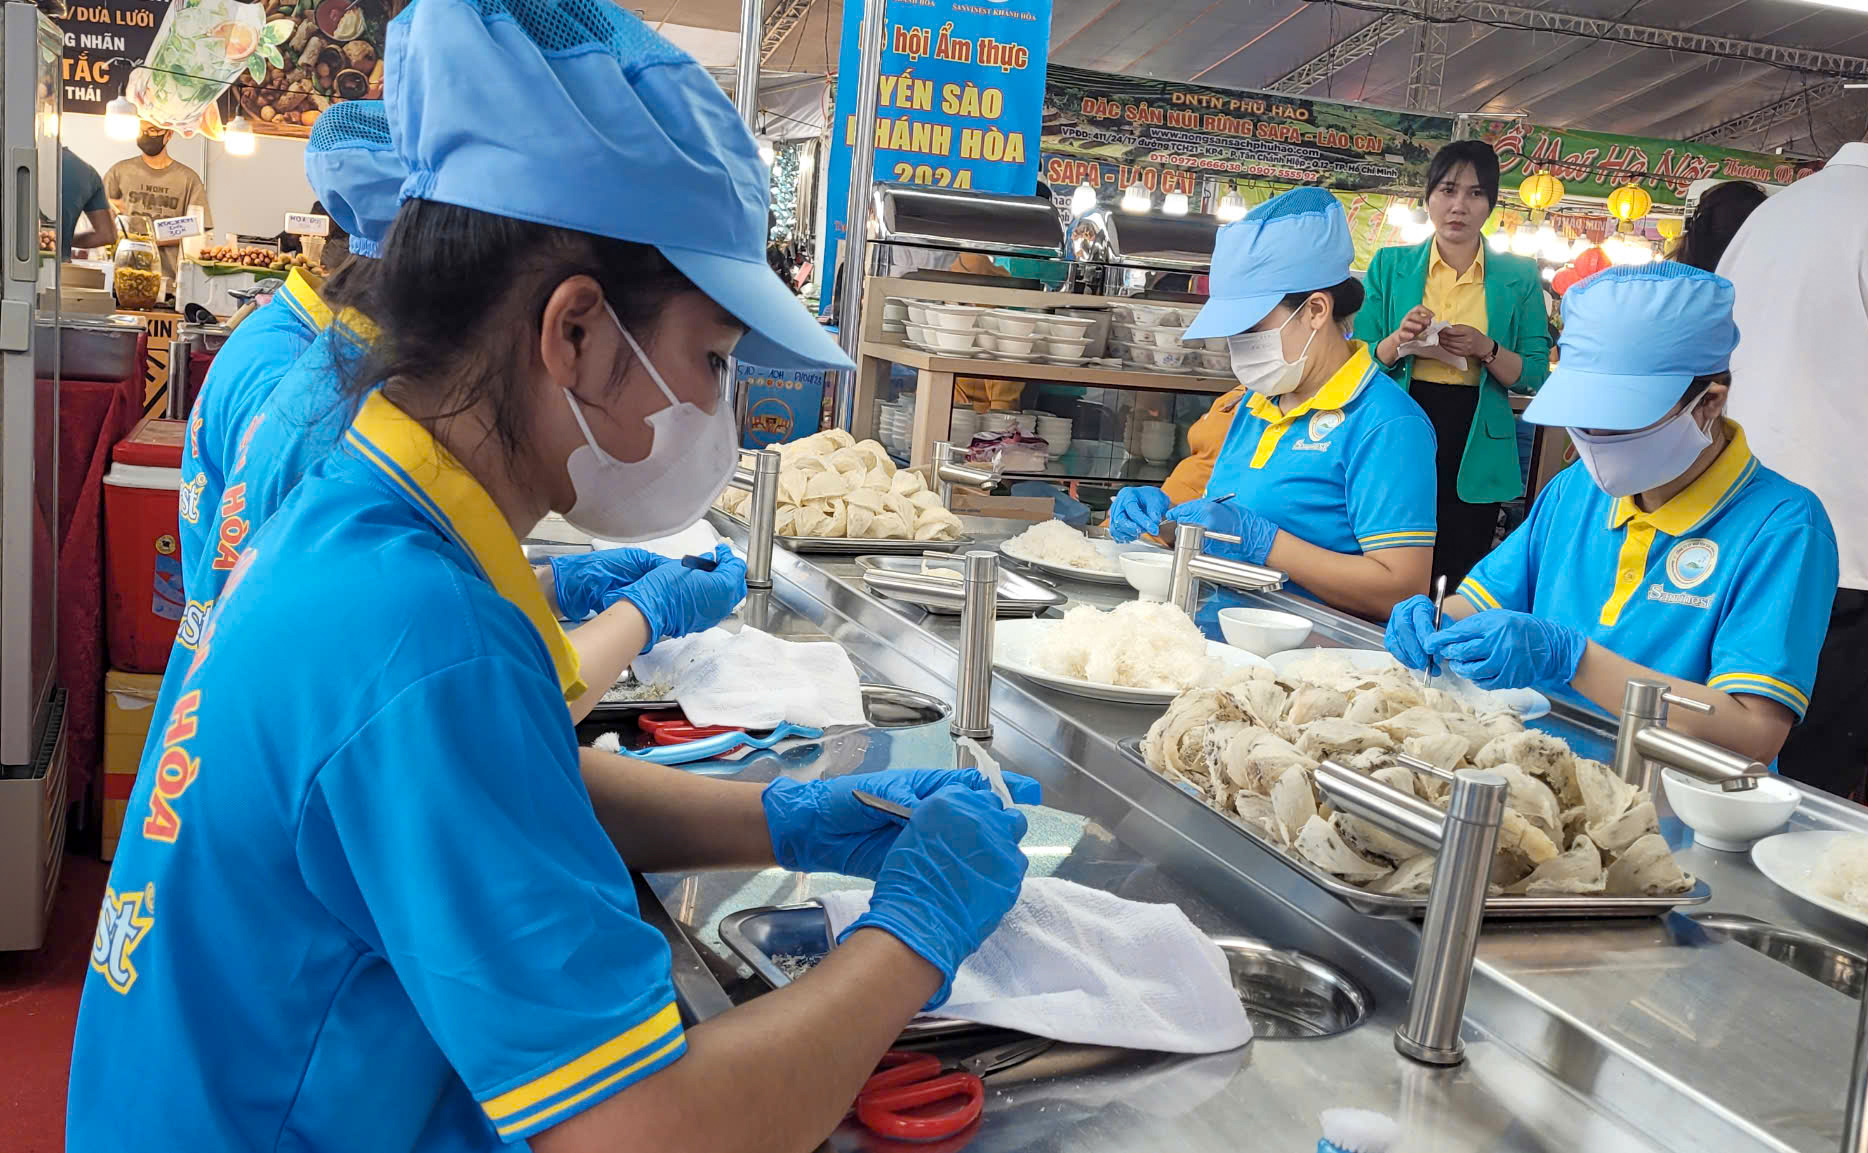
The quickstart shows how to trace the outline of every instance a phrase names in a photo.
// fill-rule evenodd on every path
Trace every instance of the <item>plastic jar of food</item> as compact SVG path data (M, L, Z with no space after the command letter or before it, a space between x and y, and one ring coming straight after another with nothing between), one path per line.
M145 236L126 235L118 240L114 257L113 290L118 307L129 309L148 309L156 307L160 299L163 274L161 260L153 240Z

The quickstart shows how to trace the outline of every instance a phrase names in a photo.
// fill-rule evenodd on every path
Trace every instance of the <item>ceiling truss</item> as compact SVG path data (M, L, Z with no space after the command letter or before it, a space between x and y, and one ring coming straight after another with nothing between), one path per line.
M776 50L803 21L814 4L816 0L773 0L771 8L766 12L762 23L760 53L761 64L767 62Z
M1808 118L1815 110L1841 99L1847 92L1842 80L1826 80L1772 103L1689 136L1689 140L1713 143L1740 140L1788 121Z

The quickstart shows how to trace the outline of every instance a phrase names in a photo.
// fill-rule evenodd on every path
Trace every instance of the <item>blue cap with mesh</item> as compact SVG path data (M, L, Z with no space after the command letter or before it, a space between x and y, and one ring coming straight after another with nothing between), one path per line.
M1288 294L1328 289L1348 279L1354 252L1345 212L1334 195L1322 188L1300 186L1259 205L1244 218L1219 228L1212 257L1209 300L1184 335L1188 339L1227 337L1245 332L1264 319Z
M1579 282L1563 295L1564 324L1558 364L1523 415L1530 424L1622 432L1645 428L1666 416L1696 378L1726 372L1740 335L1734 320L1734 285L1724 278L1680 262L1610 267Z
M310 135L305 152L306 178L330 217L350 236L350 253L375 258L398 208L401 187L408 170L393 148L383 101L354 100L339 102L319 116Z
M748 328L734 353L747 363L776 368L851 368L850 362L766 263L769 177L752 135L710 75L686 54L652 32L638 17L608 0L419 0L390 24L385 62L386 94L392 137L409 170L401 195L653 246L698 287Z

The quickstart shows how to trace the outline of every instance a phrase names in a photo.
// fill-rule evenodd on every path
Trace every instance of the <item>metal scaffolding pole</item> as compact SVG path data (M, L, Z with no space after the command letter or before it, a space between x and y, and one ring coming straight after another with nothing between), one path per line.
M1838 80L1827 80L1762 107L1720 123L1686 138L1693 141L1715 142L1740 140L1755 133L1763 132L1779 124L1804 118L1816 109L1837 101L1846 95L1844 83Z
M760 60L765 62L803 21L816 0L775 0L774 5L765 17L760 38ZM826 61L826 68L834 66L834 61Z
M842 375L837 387L836 420L839 427L848 429L853 421L858 373L860 369L860 338L863 283L868 265L867 232L872 183L881 58L884 45L886 0L864 0L860 37L860 52L844 236L840 246L844 278L839 311L839 343L845 354L858 363L858 368ZM833 126L833 132L845 130L842 124Z
M1324 51L1267 86L1265 91L1295 95L1301 95L1329 78L1352 62L1365 57L1409 31L1411 24L1404 16L1384 14L1331 46Z
M761 0L741 0L741 38L735 90L735 102L741 116L751 131L757 134L759 130L758 88L760 71Z
M1449 6L1436 0L1417 0L1419 21L1410 69L1406 100L1406 107L1412 110L1436 112L1440 109L1447 45L1446 24L1441 20Z

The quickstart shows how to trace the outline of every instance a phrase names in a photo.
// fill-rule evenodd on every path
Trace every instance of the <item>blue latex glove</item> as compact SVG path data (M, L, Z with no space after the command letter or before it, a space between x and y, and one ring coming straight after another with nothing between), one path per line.
M1432 663L1424 644L1434 632L1434 603L1425 595L1415 595L1401 602L1394 607L1385 632L1384 643L1388 652L1410 669L1427 670Z
M1574 628L1525 613L1506 610L1487 610L1468 617L1430 636L1423 645L1428 656L1442 661L1448 670L1486 689L1518 688L1568 685L1573 679L1587 645L1587 636Z
M988 778L975 769L957 770L906 770L858 774L806 782L778 778L762 792L762 801L777 861L784 868L805 872L831 872L874 879L879 873L885 858L905 826L903 821L862 804L851 795L858 789L913 809L925 798L950 785L990 793ZM1036 780L1010 772L1003 774L1008 790L1017 804L1037 804L1042 790Z
M576 554L552 556L549 560L560 614L566 620L581 621L611 605L623 588L641 579L656 568L676 562L644 549L621 547Z
M706 630L727 617L746 598L746 564L735 555L729 546L721 544L712 553L717 567L712 571L687 567L679 562L658 567L620 591L617 599L626 599L638 608L648 625L648 648L659 641Z
M1005 808L992 793L948 785L919 803L882 862L868 911L845 930L838 941L863 928L881 929L893 935L939 970L944 982L926 1008L936 1008L948 998L955 970L991 933L1016 901L1028 863L1019 845L1028 823L1019 810Z
M1198 499L1174 507L1163 518L1163 523L1198 524L1212 531L1241 537L1241 545L1232 545L1216 541L1209 542L1205 550L1215 556L1239 560L1256 565L1265 565L1279 531L1276 525L1253 511L1231 502L1222 503L1214 500Z
M1163 489L1143 486L1129 486L1120 490L1112 501L1109 517L1110 536L1116 541L1124 543L1131 542L1142 536L1158 534L1161 520L1173 506Z

